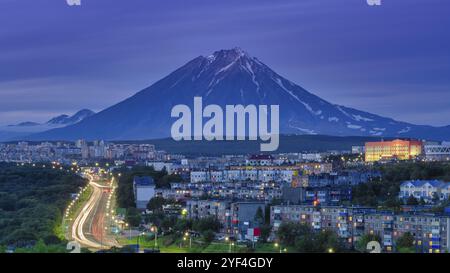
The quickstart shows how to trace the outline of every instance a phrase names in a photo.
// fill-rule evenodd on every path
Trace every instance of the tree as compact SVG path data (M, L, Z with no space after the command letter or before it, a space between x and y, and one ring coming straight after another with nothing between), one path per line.
M381 242L381 240L380 236L373 234L364 234L357 242L355 248L360 252L367 252L367 244L372 241L375 241L379 243Z
M312 234L312 231L310 227L304 224L297 223L291 222L283 222L280 226L277 232L277 236L279 239L281 244L287 246L294 246L295 244L297 239L301 236L306 235L308 236Z
M402 203L397 197L389 197L384 204L385 207L393 209L398 211L399 210L400 210Z
M297 251L304 253L323 253L332 251L333 252L340 252L344 248L341 242L337 236L333 231L329 230L317 232L312 232L308 234L304 234L298 237L295 242L295 247Z
M299 252L304 253L308 252L310 253L314 253L318 252L316 243L313 237L314 236L307 236L303 235L296 239L295 244L295 249Z
M131 207L127 209L126 216L126 220L130 226L136 227L140 225L142 218L140 213L139 210L133 207Z
M271 211L271 207L270 205L266 205L265 207L264 214L265 224L269 224L270 226L270 219Z
M175 217L165 217L161 222L160 226L163 231L168 232L166 231L171 231L176 224L177 222L177 218Z
M181 182L182 180L181 176L177 175L168 175L164 168L164 170L161 172L166 174L161 177L162 178L157 179L155 183L158 189L159 188L170 188L170 183L175 182Z
M426 202L424 198L422 196L419 201L419 205L426 205Z
M341 252L344 248L341 242L336 233L330 230L326 230L316 234L318 243L319 252L330 252L328 251L337 252Z
M148 204L147 205L147 209L153 211L161 211L164 205L168 204L167 203L166 199L165 199L162 197L156 196L149 200Z
M396 245L398 253L399 252L405 252L407 253L414 252L414 237L410 232L406 232L396 240Z
M202 231L202 236L205 243L208 244L209 244L214 240L215 236L215 232L211 230L207 230L203 232Z
M261 207L258 207L258 208L255 214L254 218L255 224L257 227L261 226L264 222L264 215L263 211Z
M427 179L450 180L450 164L443 162L400 162L386 165L375 165L374 168L380 171L382 175L382 179L379 181L371 181L353 187L352 198L352 203L358 205L373 206L377 206L381 205L385 206L397 204L392 200L388 201L388 199L398 195L400 190L400 186L403 181L417 179ZM411 200L414 204L416 202Z
M419 204L418 200L412 195L410 195L407 200L406 202L408 206L409 205L414 206Z
M270 236L272 229L271 225L269 224L263 224L260 228L261 234L259 240L260 241L264 243L267 242L267 241Z
M193 228L193 222L191 219L179 218L178 218L173 228L176 232L181 233L183 233L188 230L192 230Z
M193 229L201 233L208 230L211 230L215 232L218 232L221 227L221 225L220 223L215 217L211 216L209 217L203 218L198 220L193 223Z
M438 193L436 192L434 192L432 197L432 201L434 204L438 203L440 199Z

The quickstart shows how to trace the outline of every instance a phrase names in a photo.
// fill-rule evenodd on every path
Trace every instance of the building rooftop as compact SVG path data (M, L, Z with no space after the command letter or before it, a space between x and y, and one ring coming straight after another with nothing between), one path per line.
M273 157L270 155L260 154L258 155L251 155L249 159L252 160L273 160Z
M152 177L146 176L141 177L137 176L135 176L133 182L134 185L137 186L151 186L155 185L154 179Z
M410 180L402 183L401 186L404 186L409 183L416 187L420 187L428 183L429 184L434 187L442 187L447 185L448 183L443 182L445 181L437 180Z

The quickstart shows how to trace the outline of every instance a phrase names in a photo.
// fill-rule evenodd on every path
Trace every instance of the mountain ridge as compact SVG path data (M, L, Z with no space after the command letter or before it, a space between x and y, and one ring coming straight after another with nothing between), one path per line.
M32 121L21 122L17 124L6 125L0 127L0 141L6 141L20 139L25 139L33 134L42 132L57 128L61 128L70 125L74 124L81 121L87 117L96 113L88 109L84 109L77 112L71 116L67 115L60 115L51 119L44 123L30 122Z
M83 109L70 116L66 114L63 114L52 118L43 124L59 124L63 125L72 124L79 122L85 118L87 117L95 114L96 113L91 110L87 109ZM21 127L32 126L42 125L42 123L35 122L29 121L24 121L26 122L21 122L17 124L12 124L7 127L12 127L17 126Z
M421 138L443 140L450 138L450 126L438 127L411 124L348 107L331 103L309 92L300 86L282 77L258 59L239 48L228 50L219 50L208 56L198 56L160 80L125 100L114 105L73 125L36 134L27 137L32 140L40 139L45 140L63 139L72 140L79 139L132 140L164 138L170 136L170 126L176 120L170 117L171 108L178 104L185 104L192 107L193 97L198 96L203 98L204 105L215 104L223 107L230 104L280 105L280 132L284 134L317 134L341 136L360 136L414 138Z

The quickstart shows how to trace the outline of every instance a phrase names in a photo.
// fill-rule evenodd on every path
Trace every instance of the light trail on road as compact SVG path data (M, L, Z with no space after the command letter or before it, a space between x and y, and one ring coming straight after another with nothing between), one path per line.
M102 227L101 229L97 226L93 229L94 219L98 220L94 222L96 224L103 227L103 217L96 217L96 214L103 215L104 206L101 202L103 194L104 194L103 189L110 189L110 187L101 185L94 181L93 177L91 175L87 175L89 179L89 184L93 187L93 191L91 196L75 219L72 225L72 233L71 231L72 238L82 245L86 247L98 249L102 249L106 247L117 246L117 243L113 242L110 240L102 239L100 243L96 240L97 235L92 239L87 237L84 231L87 226L90 233L93 230L102 232L99 236L106 237L103 235L104 231Z

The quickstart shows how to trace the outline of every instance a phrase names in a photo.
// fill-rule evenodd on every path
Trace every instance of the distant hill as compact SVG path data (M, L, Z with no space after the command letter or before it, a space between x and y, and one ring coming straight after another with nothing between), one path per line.
M19 123L15 125L8 125L8 127L25 127L36 126L40 125L40 123L32 122L23 122Z
M86 118L91 116L95 114L96 113L92 111L87 109L83 109L71 116L67 115L61 115L51 119L46 123L48 124L61 125L69 125L77 123L85 119Z
M0 127L0 141L5 141L23 138L32 134L46 131L57 128L61 128L66 126L75 124L96 113L88 109L84 109L77 112L73 116L66 115L62 115L55 117L44 123L40 123L28 121L18 123Z
M200 155L204 155L245 154L249 154L260 153L259 141L182 141L178 142L169 138L143 141L120 141L115 143L147 143L154 144L157 150L163 150L170 153L196 156ZM320 135L280 135L280 146L276 153L315 152L324 152L333 150L344 151L350 151L352 146L363 145L368 141L378 141L383 138L377 137L363 137L359 136L351 137L343 137ZM390 140L390 138L384 138L384 140Z

